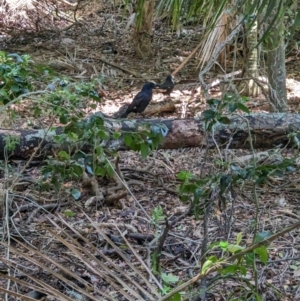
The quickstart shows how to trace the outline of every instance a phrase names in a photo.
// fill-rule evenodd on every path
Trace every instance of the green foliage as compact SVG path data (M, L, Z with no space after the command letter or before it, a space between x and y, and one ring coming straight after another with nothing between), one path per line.
M163 283L163 288L162 293L165 294L166 294L171 291L172 287L169 285L173 285L176 284L179 280L179 278L178 277L171 274L161 273L161 279Z
M76 213L71 210L67 209L68 210L64 210L63 212L66 217L75 217L76 215Z
M5 151L6 149L9 153L10 152L16 149L17 145L19 145L20 141L20 137L18 136L8 135L4 137L5 147Z
M177 293L175 294L171 297L167 300L169 301L181 301L182 300L181 295L180 293Z
M79 180L82 176L84 171L91 175L104 177L113 175L113 171L110 163L109 158L117 156L117 152L110 150L107 146L109 140L123 138L125 145L131 149L140 152L143 158L147 157L152 150L157 148L169 130L164 126L150 126L144 130L138 133L127 132L123 134L119 132L114 132L109 129L104 122L104 118L102 114L96 114L91 116L88 120L84 120L84 109L90 108L95 109L100 99L95 89L96 86L101 85L103 78L94 79L88 83L82 82L73 82L66 78L54 77L47 87L52 92L46 95L42 99L50 106L49 114L55 117L61 124L65 125L60 133L54 137L54 141L61 150L54 156L49 156L46 161L47 165L43 167L43 187L49 189L51 185L58 192L63 182L67 180ZM75 200L80 199L80 192L75 186L70 192ZM34 112L35 117L46 113L42 110L37 108ZM44 185L47 181L48 185Z
M283 159L280 163L255 166L256 165L254 160L252 165L250 161L249 166L241 167L235 164L230 164L226 163L227 173L213 174L200 178L187 171L182 171L176 176L181 182L179 187L180 197L183 202L191 201L193 213L197 219L203 212L203 208L211 193L217 189L222 200L227 191L234 187L238 189L243 186L246 182L253 183L260 185L264 184L267 179L270 175L281 177L294 170L292 164L293 166L294 159Z
M148 130L139 131L138 133L130 133L130 132L123 134L123 137L125 145L132 149L132 150L141 152L142 158L146 158L150 153L153 150L158 148L158 147L161 143L168 132L168 128L164 125L163 124L159 125L153 125L149 126Z
M300 135L300 131L294 131L296 132L289 133L287 136L290 142L293 143L293 146L298 149L300 149L300 138L299 140Z
M254 251L247 254L241 256L237 261L231 262L226 263L226 259L232 255L237 254L245 249L245 247L241 246L242 238L242 232L237 234L236 242L232 244L227 241L222 241L211 244L209 249L212 250L220 249L223 254L222 258L219 258L215 255L209 256L202 266L201 273L205 274L209 272L212 268L217 270L220 275L222 275L222 279L226 278L226 277L230 278L234 276L243 277L247 276L247 271L253 268L253 262L255 259L255 255L257 255L263 264L266 264L268 259L268 251L265 245L258 247ZM247 286L247 291L251 292L251 297L255 300L261 300L261 298L255 291L253 286L249 281L245 281L245 285ZM260 233L257 238L255 242L261 241L266 238L270 236L270 233Z
M35 73L33 70L32 61L29 55L18 55L17 53L7 54L3 51L0 51L0 103L5 104L11 100L25 93L28 93L32 88L31 80L35 77Z
M208 131L212 131L213 126L219 123L226 124L230 124L230 119L223 114L227 112L232 114L237 110L239 110L246 113L250 113L249 109L243 103L247 101L247 98L238 96L231 94L225 94L222 100L214 99L209 99L207 102L209 109L202 112L202 117L205 123L205 127Z
M157 224L161 221L164 220L165 220L166 216L163 214L163 210L161 206L156 206L158 207L155 207L152 213L152 218L156 225Z
M292 170L293 159L284 159L282 162L274 164L266 164L257 166L257 159L252 160L247 166L241 167L233 163L224 162L220 159L215 162L221 170L218 174L214 174L199 178L187 171L181 171L177 176L181 183L179 190L182 202L190 201L192 210L197 219L203 212L203 207L209 200L211 194L215 191L217 191L222 205L226 205L225 193L235 186L240 187L247 182L254 183L259 185L263 184L270 175L282 176ZM208 132L212 132L214 127L219 124L230 124L230 120L225 114L231 114L239 110L246 113L250 113L249 109L244 104L248 99L230 94L225 94L222 100L214 99L209 99L207 102L209 109L203 111L202 116L205 126L205 128ZM293 138L294 140L298 137L294 134Z

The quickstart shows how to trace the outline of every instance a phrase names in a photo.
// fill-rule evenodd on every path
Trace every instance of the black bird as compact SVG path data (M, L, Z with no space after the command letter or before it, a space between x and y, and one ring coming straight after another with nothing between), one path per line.
M169 74L166 79L165 82L159 85L156 86L160 89L166 90L165 94L170 94L172 91L175 85L174 81L174 77L170 74Z
M142 113L146 108L150 102L152 98L152 89L158 86L155 83L151 82L146 82L142 88L142 89L133 99L131 103L128 107L126 111L121 117L121 118L125 118L127 117L129 113L133 112L138 113Z

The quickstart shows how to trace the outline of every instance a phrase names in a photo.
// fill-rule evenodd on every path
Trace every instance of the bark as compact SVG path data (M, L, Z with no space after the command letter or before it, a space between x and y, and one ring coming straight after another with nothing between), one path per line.
M204 123L202 118L198 117L187 119L161 119L123 120L105 119L105 125L109 128L111 132L118 131L123 131L138 132L146 129L148 124L153 125L163 124L167 127L169 131L163 143L159 148L168 149L172 149L188 147L204 147L213 148L217 145L221 148L227 147L233 149L246 149L250 148L250 144L249 131L251 134L253 147L262 149L272 148L277 146L284 147L292 147L287 136L291 132L300 130L300 114L272 113L274 114L255 114L240 116L236 115L229 117L232 122L228 125L219 125L215 127L213 136L204 130ZM6 130L0 130L0 158L4 159L5 142L9 136L13 136L18 137L19 143L14 150L8 153L12 158L26 159L33 154L34 151L38 149L34 157L42 159L46 156L64 147L53 144L53 137L63 132L63 127L51 131L43 130L22 130L18 131ZM122 139L117 140L111 139L102 143L103 146L115 150L127 150ZM83 151L89 151L89 147L85 146Z
M221 43L225 41L227 36L228 36L228 32L229 14L226 12L228 11L223 11L222 15L220 19L219 24L217 24L216 28L220 28L221 32L218 42ZM219 58L219 62L222 67L226 70L227 55L229 52L229 45L226 45L220 54Z
M244 38L247 39L247 49L250 53L246 53L247 57L246 64L246 68L248 73L251 77L256 79L259 78L258 63L259 52L257 36L258 32L257 31L257 19L253 24L251 28L247 28L247 37ZM246 85L246 93L244 93L248 96L257 97L261 92L259 86L255 83L253 79L250 79L248 83Z
M158 102L154 103L151 103L145 110L142 114L144 114L148 116L167 112L173 112L176 110L175 103L171 100L165 100L163 101ZM118 112L114 113L113 116L115 118L120 118L126 111L128 107L128 105L125 105L121 107ZM128 116L128 117L132 115L133 116L136 114L134 113L130 113Z
M276 0L276 9L273 9L273 13L269 20L271 21L275 14L277 10L281 10L277 17L277 19L273 25L267 45L268 47L267 65L267 69L269 84L269 95L273 110L274 111L283 112L288 110L287 102L286 79L285 56L284 33L284 15L282 11L281 2L278 0Z
M141 13L142 15L141 24L136 24L136 27L134 33L133 38L136 54L141 58L148 58L152 56L153 55L152 44L152 23L154 11L155 1L153 0L144 0L143 5Z

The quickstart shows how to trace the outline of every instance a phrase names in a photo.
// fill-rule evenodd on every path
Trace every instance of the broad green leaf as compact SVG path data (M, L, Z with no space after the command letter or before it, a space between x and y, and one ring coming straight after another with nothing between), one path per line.
M104 140L108 140L109 138L109 136L107 132L100 130L98 133L99 137Z
M202 115L204 119L208 120L212 120L216 115L216 113L212 110L206 110L202 112Z
M58 156L60 159L69 160L70 159L70 155L65 151L60 151L58 154Z
M103 167L99 166L97 166L95 171L95 175L104 177L106 175L106 171Z
M264 231L266 232L261 232L256 235L254 241L256 243L260 242L264 240L273 235L273 233L269 231Z
M231 120L227 117L224 116L220 118L219 119L218 121L223 124L230 124L231 122Z
M10 90L16 93L20 91L20 89L18 85L11 85L10 89L12 89Z
M122 134L118 132L114 132L113 135L113 139L118 139L121 135Z
M62 124L67 124L68 122L68 117L70 117L66 114L61 114L63 115L60 115L59 119Z
M175 294L171 297L167 300L169 301L181 301L182 300L181 295L180 293L177 293Z
M150 152L149 146L147 144L143 143L141 146L141 155L144 160L149 154Z
M79 177L82 176L83 172L83 170L82 166L75 164L72 166L74 174Z
M226 251L229 243L226 241L221 241L219 244L220 248L225 251L225 249Z
M215 262L210 259L209 259L205 261L202 267L202 271L201 269L202 274L204 274L209 270L207 269L211 268L214 263Z
M234 265L230 265L224 268L219 270L221 274L225 275L228 274L232 274L238 272L239 272L243 275L246 275L246 271L247 272L245 267L244 266Z
M267 263L268 259L268 252L266 247L264 246L260 246L260 247L255 249L254 252L259 255L261 261L265 264Z
M188 171L181 171L177 174L177 178L180 180L183 180L184 181L192 178L193 176L194 175L190 172Z
M248 114L250 114L250 112L249 108L242 104L243 103L238 103L237 106L238 109Z
M132 141L132 136L130 135L124 135L124 141L125 145L130 146L131 146L133 139Z
M241 246L233 244L229 244L227 250L228 248L228 251L234 254L238 252L239 251L243 250L244 248Z

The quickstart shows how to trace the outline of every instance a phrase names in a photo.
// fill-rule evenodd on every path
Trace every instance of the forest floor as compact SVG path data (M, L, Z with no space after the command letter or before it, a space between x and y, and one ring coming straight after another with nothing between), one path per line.
M180 183L176 175L182 171L188 171L198 177L219 175L220 171L219 163L221 159L217 150L207 150L200 148L153 151L146 160L134 151L119 152L120 169L125 180L134 183L129 186L132 193L123 198L116 204L107 206L98 204L85 208L86 201L93 196L92 190L80 181L76 183L65 183L60 192L37 190L36 179L41 177L40 166L29 166L22 175L17 174L25 164L21 162L11 162L10 180L3 176L1 184L5 187L18 175L18 183L8 193L11 205L10 212L3 210L3 218L0 222L5 237L16 238L37 248L107 293L114 291L110 283L99 280L79 262L74 259L75 255L44 229L51 226L48 219L52 214L61 216L89 239L94 240L99 252L110 249L102 237L95 235L96 230L86 229L89 221L82 211L100 225L107 235L123 242L118 229L122 232L156 236L160 234L165 225L164 219L155 227L149 218L160 205L164 215L171 219L181 216L169 231L164 243L160 265L163 272L179 277L181 284L200 272L200 260L204 229L204 219L201 213L197 219L192 213L187 214L190 204L181 201L178 191ZM131 39L132 28L126 29L126 21L122 17L122 8L100 7L88 6L81 12L85 16L83 26L73 26L68 30L35 37L26 36L21 40L16 38L4 43L1 48L11 53L30 54L34 62L49 65L56 71L77 81L86 81L101 76L105 81L98 87L102 98L97 108L89 110L86 115L98 111L111 115L125 103L129 103L147 79L161 83L181 63L200 42L203 31L201 26L185 26L179 33L171 32L165 20L155 19L153 29L153 58L141 59L136 56ZM235 245L238 234L242 234L240 245L246 247L253 242L254 221L259 220L258 233L275 233L299 220L299 171L296 163L290 172L270 176L265 183L256 186L255 193L251 181L240 187L234 187L227 196L224 204L220 204L217 187L216 196L209 199L212 203L208 224L208 245L225 240ZM263 300L300 300L300 238L298 229L280 237L268 246L269 257L266 264L256 261L258 288ZM176 111L150 117L171 118L187 118L199 115L206 107L206 100L212 97L220 98L226 87L216 87L206 99L199 93L198 72L199 61L196 55L175 75L176 87L169 97L154 91L153 102L169 99L175 103ZM248 268L246 274L223 277L213 274L208 277L207 300L245 300L254 285L253 268ZM286 63L290 111L298 114L300 94L300 64L295 52L290 52L291 59ZM2 246L0 256L12 259L16 266L23 266L23 272L43 280L50 279L49 273L25 259L19 254ZM19 129L33 124L41 129L47 126L46 120L35 120L31 111L16 105L19 118L13 126ZM246 105L254 112L269 112L269 105L262 94L258 99L249 99ZM128 237L130 244L145 261L149 260L147 240L142 245L138 239ZM226 157L229 163L250 154L248 150L226 150ZM242 56L233 63L233 56L229 54L228 65L225 69L226 74L238 70L242 64ZM219 68L215 67L204 76L208 84L222 74ZM72 200L68 191L74 184L81 190L81 198L77 201ZM70 289L51 278L49 283L70 297ZM279 153L282 158L291 158L296 155L296 151L284 149L272 151ZM113 187L117 184L112 180L97 178L99 187ZM114 253L110 258L124 270L129 267ZM207 254L222 257L222 249L211 249ZM12 246L25 253L32 253L18 244L12 241ZM18 284L19 293L30 292L29 287ZM13 124L6 118L2 118L2 129ZM0 287L6 287L8 283L6 279L0 279ZM196 292L198 283L194 283L188 290ZM0 261L1 270L5 269L4 261ZM74 217L63 213L67 211L72 212ZM127 256L135 258L127 249ZM47 296L45 300L57 300ZM261 67L261 74L267 74ZM48 205L53 208L47 212ZM225 157L225 149L221 154ZM256 209L255 197L258 201ZM176 287L177 283L169 286Z

